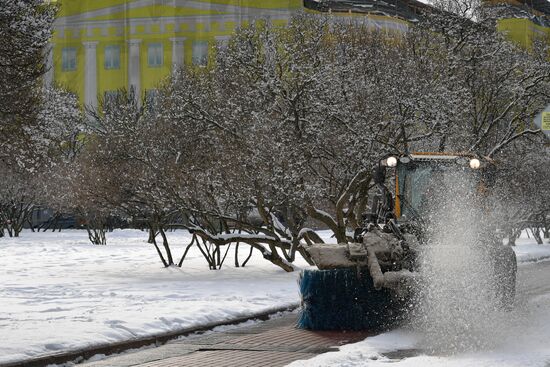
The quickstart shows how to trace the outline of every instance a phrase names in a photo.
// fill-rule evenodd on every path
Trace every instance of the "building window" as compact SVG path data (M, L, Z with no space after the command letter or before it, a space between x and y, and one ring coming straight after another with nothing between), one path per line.
M208 61L208 42L206 41L195 41L194 43L193 41L192 52L192 61L194 65L201 66L206 66Z
M163 49L162 44L158 43L153 43L155 44L149 44L148 49L148 63L149 67L161 67L163 63Z
M120 46L112 45L110 45L105 47L105 58L104 65L105 69L120 69Z
M77 49L72 47L62 48L62 70L65 71L75 71L77 66Z

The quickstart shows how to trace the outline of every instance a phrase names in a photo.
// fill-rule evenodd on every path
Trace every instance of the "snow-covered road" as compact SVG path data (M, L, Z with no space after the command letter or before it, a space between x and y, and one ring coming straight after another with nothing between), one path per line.
M517 304L514 310L497 315L489 324L492 328L483 335L492 338L487 342L490 346L467 352L447 352L433 353L426 350L424 334L412 328L403 328L378 335L358 343L342 346L338 352L326 353L306 361L298 361L288 365L292 367L374 367L391 365L397 367L524 367L550 367L550 261L535 261L539 259L548 259L549 245L535 245L525 238L520 240L515 250L521 262L518 269L517 292Z

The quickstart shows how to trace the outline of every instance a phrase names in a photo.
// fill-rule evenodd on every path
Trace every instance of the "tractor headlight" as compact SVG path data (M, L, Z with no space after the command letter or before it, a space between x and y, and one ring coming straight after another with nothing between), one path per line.
M480 159L474 158L470 160L469 164L472 169L479 169L481 165Z
M398 161L396 157L392 156L391 156L386 159L386 165L389 167L394 167L396 166Z

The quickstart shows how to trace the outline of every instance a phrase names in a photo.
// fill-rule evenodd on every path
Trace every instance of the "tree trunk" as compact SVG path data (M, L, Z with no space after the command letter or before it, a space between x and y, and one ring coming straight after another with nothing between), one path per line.
M105 228L97 227L98 228L93 228L87 224L86 228L90 242L95 245L105 245L107 244L105 232Z
M159 226L159 232L163 240L163 246L165 250L167 257L168 266L170 266L174 265L174 263L170 247L164 229Z
M23 229L23 227L22 223L16 223L13 227L13 229L14 237L18 238Z
M210 253L207 246L207 240L203 239L202 240L204 247L204 249L197 241L197 246L201 252L203 256L207 262L210 270L216 270L216 266L215 262Z
M147 243L151 244L155 243L155 230L150 227L149 230L148 235L149 235Z
M536 241L539 245L543 244L543 240L541 236L541 230L542 229L534 227L536 228L531 228L531 230Z
M303 246L300 246L299 249L298 249L301 255L306 261L310 266L316 265L315 264L312 259L308 252L306 250Z
M240 267L239 262L238 256L239 248L239 242L237 242L235 248L235 259L234 264L236 268Z
M253 253L254 247L252 246L250 246L250 251L248 256L242 264L242 265L240 266L245 267L248 262L251 258Z
M156 239L156 237L154 237L153 240L153 245L154 245L158 255L159 255L159 257L164 266L165 267L169 267L169 265L165 259L160 249L157 244Z

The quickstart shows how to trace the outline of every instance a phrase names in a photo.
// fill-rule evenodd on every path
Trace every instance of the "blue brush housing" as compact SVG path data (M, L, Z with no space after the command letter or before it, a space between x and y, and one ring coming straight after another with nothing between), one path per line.
M305 270L301 273L299 283L302 305L297 325L298 328L313 330L378 330L388 327L401 317L402 302L398 300L386 289L376 290L373 285L373 281L367 269L359 270L347 268L343 269L319 270Z

